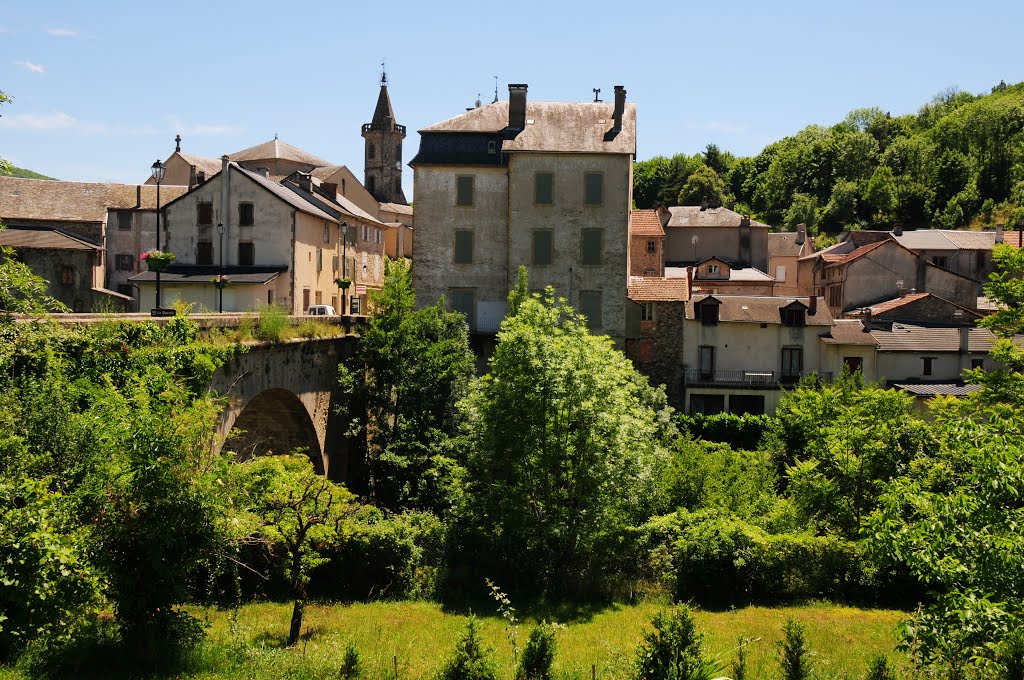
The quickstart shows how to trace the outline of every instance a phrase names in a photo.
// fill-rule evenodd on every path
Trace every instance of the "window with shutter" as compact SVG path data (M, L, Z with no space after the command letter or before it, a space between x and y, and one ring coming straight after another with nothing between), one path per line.
M196 263L202 265L208 265L213 264L213 245L212 241L207 241L203 240L197 242L197 256Z
M532 252L532 264L541 266L546 265L551 265L553 261L553 234L552 230L544 229L533 231Z
M472 263L473 259L473 247L474 235L472 231L468 230L455 230L455 243L454 262L459 264Z
M250 242L240 242L238 245L238 264L242 266L254 266L254 244Z
M535 187L534 203L538 205L551 205L553 202L553 174L545 172L540 172L535 174Z
M581 233L581 245L582 265L587 266L596 266L602 264L602 230L598 229L584 229Z
M584 178L584 203L587 205L600 205L603 201L603 174L599 173L585 173Z
M474 176L459 176L456 180L457 184L456 189L456 205L466 207L474 205Z
M586 317L588 328L593 329L601 329L603 324L602 313L602 300L603 296L601 291L587 291L585 290L580 292L580 312Z

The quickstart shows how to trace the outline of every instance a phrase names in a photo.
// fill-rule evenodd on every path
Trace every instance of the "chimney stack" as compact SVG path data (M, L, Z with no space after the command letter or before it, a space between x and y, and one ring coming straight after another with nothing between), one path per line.
M622 127L622 120L624 112L626 96L626 91L623 85L616 85L614 88L614 107L613 114L614 128L618 129Z
M671 213L667 207L660 203L657 203L655 207L656 212L662 227L666 227L671 217Z
M701 206L701 211L704 211L708 209L708 200L706 195L704 195L703 197L702 195Z
M966 325L961 325L959 328L959 350L960 354L965 355L969 353L969 336L970 326Z
M995 239L995 244L1002 244L1004 241L1003 228L1002 224L998 224L996 228Z
M864 309L864 312L862 318L862 323L864 332L869 332L872 328L872 319L873 315L870 307Z
M814 316L817 312L817 295L813 294L808 297L808 316Z
M508 127L513 130L521 131L525 129L526 122L527 84L509 84L509 122Z
M312 187L311 174L299 171L298 174L298 182L300 189L308 193L312 193Z
M739 227L738 259L740 268L746 268L752 266L751 262L752 258L752 246L751 223L749 215L742 215Z
M897 221L898 222L894 223L893 230L892 232L894 236L903 236L903 227L902 223Z
M806 239L806 224L802 223L797 226L797 235L795 243L797 245L803 245Z

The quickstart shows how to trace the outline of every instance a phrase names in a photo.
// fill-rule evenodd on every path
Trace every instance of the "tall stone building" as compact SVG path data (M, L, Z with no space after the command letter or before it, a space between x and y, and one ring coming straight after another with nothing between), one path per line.
M406 135L406 127L396 122L387 87L387 73L382 73L380 91L372 122L362 125L362 136L365 141L364 186L380 203L408 204L401 185L402 175L402 142Z
M421 130L420 149L411 163L415 171L416 211L413 281L420 304L430 304L444 296L451 307L466 314L472 333L494 334L505 314L508 292L515 284L519 265L528 267L531 288L538 291L550 286L586 316L590 328L623 344L626 330L630 210L632 202L632 169L636 146L636 106L626 103L626 89L616 85L614 103L527 102L527 85L509 85L510 99L476 108Z

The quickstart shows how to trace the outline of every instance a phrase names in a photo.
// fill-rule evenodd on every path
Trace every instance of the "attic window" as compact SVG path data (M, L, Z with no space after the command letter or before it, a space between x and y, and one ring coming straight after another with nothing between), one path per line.
M787 326L802 326L806 325L805 310L802 308L786 308L782 310L782 323Z
M695 315L701 322L702 326L717 326L719 323L719 303L712 301L702 301L695 304Z
M497 150L497 145L496 141L488 141L488 154L496 154Z

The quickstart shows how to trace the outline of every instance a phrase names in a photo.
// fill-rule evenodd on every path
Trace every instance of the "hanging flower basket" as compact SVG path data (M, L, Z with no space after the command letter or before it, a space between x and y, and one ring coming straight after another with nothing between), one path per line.
M347 290L350 286L352 282L347 278L336 278L335 282L341 290Z
M216 288L222 290L231 284L231 281L228 276L224 275L219 275L212 278L211 281Z
M162 271L175 260L175 254L168 252L164 252L156 249L152 249L145 252L140 255L140 260L146 263L150 271Z

